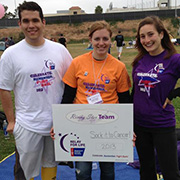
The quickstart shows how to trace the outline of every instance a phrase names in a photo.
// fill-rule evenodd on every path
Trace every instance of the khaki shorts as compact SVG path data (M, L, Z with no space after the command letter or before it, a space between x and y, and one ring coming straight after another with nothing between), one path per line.
M119 47L117 47L117 51L120 53L122 53L122 51L123 47L121 46Z
M28 180L31 178L38 176L40 171L41 166L44 167L56 167L58 163L56 162L55 161L54 146L53 141L50 136L43 136L34 132L27 130L21 126L16 122L15 125L13 133L15 138L16 145L19 155L20 159L20 163L25 175L26 179Z

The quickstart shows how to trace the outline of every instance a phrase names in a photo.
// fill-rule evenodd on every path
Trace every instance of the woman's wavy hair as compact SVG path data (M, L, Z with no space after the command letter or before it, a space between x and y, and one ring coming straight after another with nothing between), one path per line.
M89 38L92 38L94 32L98 30L104 29L108 29L107 30L109 33L111 38L112 36L112 32L110 28L110 25L105 21L95 21L91 26L89 32Z
M163 24L161 20L156 16L149 16L145 18L139 23L136 39L136 43L135 48L139 49L138 50L138 55L137 55L132 63L133 68L143 56L148 53L144 47L142 45L140 41L140 29L145 25L149 24L154 25L154 26L159 34L162 32L164 33L164 36L161 41L161 44L164 49L167 50L167 54L165 55L164 59L166 59L173 55L173 54L177 53L175 48L171 41L169 34Z

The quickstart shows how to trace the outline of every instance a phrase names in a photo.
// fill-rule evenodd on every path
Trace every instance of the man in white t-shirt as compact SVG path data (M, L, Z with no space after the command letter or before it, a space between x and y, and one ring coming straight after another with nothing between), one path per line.
M45 27L45 22L41 8L36 2L25 2L19 5L18 9L19 19L19 26L24 34L25 35L25 39L4 51L0 61L0 96L3 108L8 121L7 131L14 134L17 150L19 154L21 167L22 167L26 180L32 179L39 175L39 168L41 167L41 176L42 180L50 180L56 178L57 164L55 161L53 141L50 136L50 129L52 126L52 109L51 105L61 103L61 101L64 89L64 85L62 81L62 78L71 62L72 58L68 51L64 46L46 39L43 36L43 31ZM11 91L14 91L15 101L15 115L13 111L13 102L11 96Z

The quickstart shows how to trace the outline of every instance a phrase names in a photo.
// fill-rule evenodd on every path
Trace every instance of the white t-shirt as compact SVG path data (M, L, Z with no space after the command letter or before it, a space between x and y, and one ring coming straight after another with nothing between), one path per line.
M36 47L29 45L24 39L15 45L10 47L5 51L1 57L0 64L0 89L9 90L9 91L13 90L15 97L15 104L16 120L20 125L29 130L35 132L46 135L49 135L50 129L52 126L52 104L57 104L61 103L61 101L64 89L64 85L62 79L72 60L71 56L67 49L62 45L58 43L53 42L49 40L45 39L45 42L42 46Z

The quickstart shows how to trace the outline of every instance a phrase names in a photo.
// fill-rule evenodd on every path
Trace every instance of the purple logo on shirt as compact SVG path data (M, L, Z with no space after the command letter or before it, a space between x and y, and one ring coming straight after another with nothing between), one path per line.
M154 68L154 70L158 73L163 73L164 71L163 65L164 64L161 63L157 64Z
M45 60L45 65L48 69L53 70L55 69L55 63L52 62L52 60Z
M104 84L109 84L110 83L110 79L106 74L102 74L101 76L101 80L104 82L106 83Z

